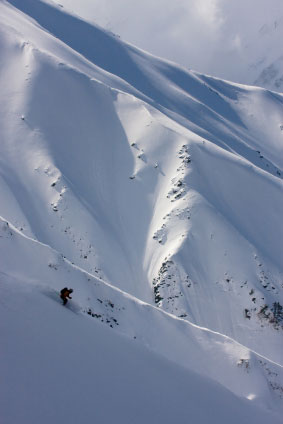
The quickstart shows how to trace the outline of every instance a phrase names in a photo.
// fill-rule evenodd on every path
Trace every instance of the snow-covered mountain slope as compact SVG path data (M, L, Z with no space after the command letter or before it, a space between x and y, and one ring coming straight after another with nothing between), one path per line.
M132 348L120 335L126 336L187 369L188 374L195 370L200 379L210 378L238 396L249 398L258 407L282 409L282 327L283 241L282 213L283 137L282 96L265 90L232 84L183 69L173 64L158 59L122 42L114 36L40 0L0 1L0 84L1 102L0 125L0 213L2 217L0 274L4 292L13 298L20 285L25 300L20 309L37 301L46 309L45 319L51 319L53 313L65 322L69 310L62 312L50 300L56 300L60 288L70 284L75 290L72 302L78 327L97 332L103 344L103 330L91 317L113 328L113 346L121 344L121 351ZM133 353L149 366L142 345ZM4 310L11 311L4 300Z
M105 406L104 391L110 388L109 399L115 399L113 408L119 407L119 420L126 414L126 419L134 413L135 408L141 408L140 402L146 401L146 410L153 423L157 412L149 398L157 391L164 403L161 417L166 420L175 415L184 395L189 397L177 422L186 422L190 410L194 419L208 420L211 408L214 419L225 421L233 409L235 423L243 419L245 423L254 415L262 420L268 418L264 409L274 409L280 411L282 400L283 367L262 357L223 335L193 325L183 320L178 319L111 286L72 264L51 248L25 236L6 221L1 220L0 231L3 265L1 273L2 313L1 322L5 324L1 330L5 340L4 357L6 366L5 381L12 381L11 387L3 396L7 422L12 422L24 412L24 422L34 422L41 410L24 406L25 399L34 404L34 396L47 397L41 408L46 409L45 421L51 420L51 404L61 402L62 392L68 393L69 378L76 382L73 395L78 403L85 402L75 387L85 386L86 370L90 370L87 380L94 391L88 395L95 397L94 404L100 405L98 413L102 415L101 405ZM75 298L66 308L62 308L58 293L62 281L66 281L74 288ZM123 412L124 396L132 404L131 388L136 385L150 388L146 397L139 395L127 412ZM25 343L26 347L20 357L20 364L14 368L11 353ZM47 387L36 395L38 388L38 378L44 380L48 373ZM35 378L35 382L28 388L28 394L23 398L20 388ZM115 388L124 380L128 381L122 394ZM93 404L85 410L84 421L93 411ZM8 406L15 397L17 407L10 411ZM37 366L44 367L41 378L37 376ZM168 385L171 377L175 383L167 393ZM254 406L248 406L243 397L251 400ZM81 414L75 406L70 412L73 418L73 412ZM33 363L33 357L40 358L38 365ZM141 382L139 375L144 368L145 374ZM27 266L32 256L35 266ZM57 409L54 422L60 422ZM169 399L170 407L169 417L166 404ZM56 385L56 390L49 394L52 385ZM161 363L156 367L156 353ZM107 367L107 381L102 382ZM58 374L63 381L57 386ZM111 328L114 338L107 332ZM272 419L277 422L276 415L271 415ZM203 407L207 412L201 416ZM99 326L98 321L104 324L103 328ZM18 260L15 268L15 256ZM12 376L8 376L12 367ZM216 406L219 401L222 408ZM113 379L114 389L110 383ZM109 374L109 363L112 370ZM170 401L174 397L173 406ZM122 368L118 365L122 361ZM63 362L63 374L61 368Z
M58 304L11 280L8 284L13 286L15 296L11 296L11 289L1 283L1 297L5 304L5 309L0 308L1 320L1 333L5 335L5 351L1 359L12 366L5 368L1 374L6 383L5 392L1 392L1 416L6 424L23 423L86 423L95 420L101 423L117 422L130 423L158 422L167 423L176 422L182 424L188 423L188 418L199 423L212 422L251 423L254 419L258 423L272 422L276 424L280 422L276 417L256 408L248 401L239 398L211 380L181 367L154 354L137 342L125 339L95 323L80 318L70 310L65 310Z
M283 9L281 0L248 0L231 0L227 1L219 0L179 0L174 2L167 0L145 0L141 2L133 0L110 0L106 2L102 0L55 0L60 6L74 11L80 16L90 21L94 21L103 27L113 31L129 42L158 56L166 58L187 67L228 80L244 84L256 85L280 92L283 92L283 57L282 50L283 28Z

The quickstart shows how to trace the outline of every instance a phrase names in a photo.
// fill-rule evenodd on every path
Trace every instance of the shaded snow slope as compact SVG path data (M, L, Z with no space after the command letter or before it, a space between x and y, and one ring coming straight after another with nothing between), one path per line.
M250 398L267 408L275 407L282 396L281 367L283 363L282 351L283 303L283 241L282 213L283 139L282 96L265 90L233 84L185 70L175 65L153 57L124 43L110 34L42 1L28 0L0 1L0 86L1 102L0 125L0 213L2 217L0 274L11 290L14 284L29 285L30 296L40 297L43 292L50 298L58 298L55 291L69 284L75 288L74 306L125 335L136 338L158 354L219 383L239 396ZM193 327L190 323L207 328L219 334ZM120 308L111 313L118 298ZM219 371L225 362L226 372ZM47 309L50 300L44 300Z
M281 407L283 368L265 358L260 356L225 336L196 326L167 314L161 310L143 302L109 285L72 264L51 248L25 236L10 224L1 220L0 232L2 253L4 265L1 274L4 310L11 312L19 309L16 321L21 319L20 314L27 314L21 310L26 305L30 305L28 315L36 317L37 327L29 330L25 322L23 334L30 331L39 331L41 319L44 327L53 332L55 326L58 336L60 332L57 327L63 309L67 309L66 313L73 313L81 320L85 320L86 332L82 331L84 343L90 343L93 336L96 347L100 342L90 333L96 330L98 321L112 330L113 334L118 333L139 346L144 345L151 351L182 366L188 371L197 373L197 379L210 378L238 396L247 398L259 407L270 409L277 405L276 409ZM60 306L59 292L63 280L74 288L73 300L64 308ZM70 322L64 337L71 336L75 343L79 343ZM15 268L13 258L14 254L19 259ZM34 267L29 267L30 256L34 261ZM65 354L69 356L65 343L62 342ZM95 358L97 349L90 348ZM54 339L49 345L58 344ZM99 349L104 349L103 340ZM24 297L20 301L13 298ZM15 344L20 343L16 337ZM93 330L88 322L94 325ZM113 347L117 343L113 340ZM111 352L116 352L114 347ZM9 296L11 301L7 303Z
M55 423L84 424L94 420L102 424L111 422L136 423L187 423L189 419L199 423L214 422L248 423L255 419L257 423L264 423L272 418L272 423L277 424L279 420L263 411L253 407L250 402L240 399L211 380L181 367L154 354L135 341L127 340L106 329L99 324L85 319L22 284L7 279L7 284L1 283L1 305L4 301L5 307L0 309L1 318L0 322L1 334L5 343L1 355L1 364L6 366L1 369L1 415L6 424L39 422L43 424ZM6 385L3 393L3 381Z
M281 0L251 0L247 3L243 0L231 0L227 1L219 0L210 1L204 0L179 0L175 2L166 0L146 1L141 2L129 0L110 0L106 2L102 0L53 0L61 6L74 11L87 20L93 21L117 33L126 40L158 56L166 58L189 68L218 77L240 83L260 86L277 91L283 92L283 60L281 42L283 35L283 10Z

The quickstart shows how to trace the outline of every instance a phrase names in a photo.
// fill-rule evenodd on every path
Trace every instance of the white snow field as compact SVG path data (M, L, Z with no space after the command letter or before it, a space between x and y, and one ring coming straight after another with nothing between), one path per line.
M281 423L283 408L283 195L283 95L263 89L239 85L186 70L170 62L159 59L123 42L112 34L67 12L61 7L39 0L0 0L0 239L1 387L0 406L2 422L6 424L115 422L120 423ZM66 286L74 288L73 298L65 308L60 304L59 291Z

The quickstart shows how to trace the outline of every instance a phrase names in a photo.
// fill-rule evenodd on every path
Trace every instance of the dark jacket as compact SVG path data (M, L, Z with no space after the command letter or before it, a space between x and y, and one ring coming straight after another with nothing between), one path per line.
M68 298L71 299L73 298L69 295L73 292L73 289L69 289L66 287L67 288L63 288L60 293L60 296L63 300Z

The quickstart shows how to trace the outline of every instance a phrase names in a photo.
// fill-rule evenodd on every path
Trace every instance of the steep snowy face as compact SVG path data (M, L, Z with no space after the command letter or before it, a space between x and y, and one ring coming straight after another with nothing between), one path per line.
M20 280L52 298L58 290L70 282L75 288L79 306L77 311L84 312L132 338L138 336L141 342L168 358L186 367L189 347L201 340L202 348L190 352L190 370L197 366L197 358L203 354L198 373L204 365L211 337L214 357L224 355L227 366L227 375L210 374L209 369L220 369L218 361L205 368L205 374L236 394L260 401L268 397L267 406L279 401L282 390L280 379L282 365L283 279L282 179L283 175L283 96L261 89L232 84L194 72L188 72L178 66L156 58L122 42L118 38L47 3L36 0L0 1L0 91L2 102L0 117L0 183L1 249L4 262L0 270L5 280ZM245 392L241 392L244 379L235 377L246 368L255 372ZM190 323L207 328L221 334L209 332L207 337ZM178 340L177 353L168 348L167 333L171 344ZM163 334L156 341L156 331ZM243 345L238 351L236 341ZM269 370L274 378L268 379Z
M231 336L279 362L281 353L271 347L277 344L281 315L275 314L275 304L282 304L282 176L282 97L262 90L244 88L180 69L127 46L101 30L40 2L11 2L36 19L43 29L4 2L1 6L12 23L20 17L20 29L12 38L7 22L3 19L3 49L6 59L2 64L2 96L5 106L1 119L2 196L1 213L27 234L54 248L76 264L149 303L153 302L171 313ZM271 342L262 345L261 337L250 337L250 329L256 329ZM52 37L51 30L66 43ZM89 36L87 45L83 43L85 32ZM71 31L74 24L77 28L76 35Z
M186 423L189 416L204 424L210 419L225 423L228 418L234 422L249 422L253 416L260 424L270 420L274 423L281 422L275 415L282 410L282 388L283 368L223 335L198 327L139 300L106 283L99 278L72 264L60 254L49 247L29 238L6 221L0 219L0 240L2 264L0 273L1 303L1 336L4 343L1 359L1 375L8 388L1 396L3 404L1 410L6 422L12 423L19 420L24 423L32 422L42 415L41 422L57 421L61 415L75 423L81 415L80 422L87 423L90 416L95 417L102 415L101 422L108 422L110 414L105 415L105 411L111 404L111 412L120 422L124 416L127 423L132 421L127 417L143 407L143 414L137 416L135 422L143 422L144 413L148 418L148 422L153 423L158 415L165 423L175 415L178 423ZM58 294L63 281L74 288L73 299L63 308ZM67 410L61 406L67 394L70 404ZM8 407L14 397L14 408ZM160 398L156 409L156 396Z
M251 0L247 3L243 0L179 0L174 2L166 0L157 0L153 2L146 0L142 2L130 0L108 0L106 4L103 0L83 0L79 2L75 0L56 0L61 6L74 11L79 15L117 33L125 40L156 55L166 58L189 68L225 79L244 84L256 85L280 92L283 92L283 57L282 53L283 23L283 10L281 0Z

